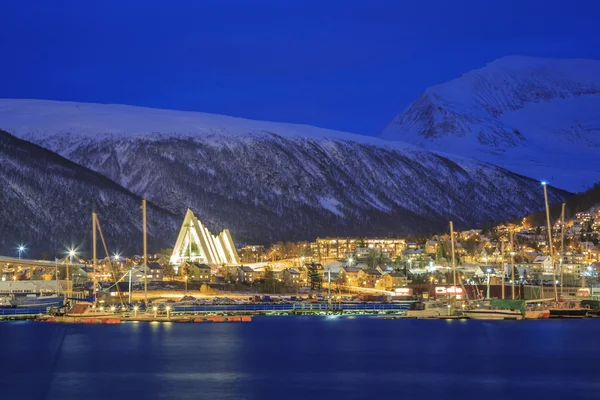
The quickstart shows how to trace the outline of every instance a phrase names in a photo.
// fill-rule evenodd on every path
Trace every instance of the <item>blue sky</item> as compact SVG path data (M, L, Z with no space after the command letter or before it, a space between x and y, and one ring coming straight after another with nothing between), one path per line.
M426 87L449 80L502 56L514 54L566 58L574 57L600 59L600 1L505 0L449 1L378 1L213 0L173 1L131 0L73 1L4 1L0 7L2 22L0 26L0 97L32 98L113 103L209 112L258 119L309 124L371 135L375 135Z

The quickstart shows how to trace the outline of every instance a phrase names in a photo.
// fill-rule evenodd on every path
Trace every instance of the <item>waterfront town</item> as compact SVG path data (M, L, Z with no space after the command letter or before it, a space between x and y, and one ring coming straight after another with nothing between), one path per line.
M313 242L277 242L270 246L248 245L236 248L227 228L215 236L188 210L173 248L154 254L125 256L113 254L91 260L85 258L75 249L66 249L64 258L51 261L26 259L27 246L17 246L18 257L3 257L0 287L0 305L13 309L28 305L18 303L19 293L63 293L61 301L78 303L93 295L109 308L120 303L145 307L148 301L177 303L183 301L193 305L280 302L339 303L343 302L378 303L409 302L468 298L486 300L497 298L529 301L548 299L563 300L600 296L600 287L596 287L600 265L600 207L574 215L573 219L555 222L550 233L553 245L549 248L548 229L544 226L529 226L525 218L520 224L503 224L484 229L474 229L436 235L399 238L343 237L316 238Z

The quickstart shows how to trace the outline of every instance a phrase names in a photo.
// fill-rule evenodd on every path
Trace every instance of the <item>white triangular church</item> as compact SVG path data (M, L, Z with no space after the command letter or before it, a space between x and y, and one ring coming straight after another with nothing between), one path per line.
M171 257L171 263L178 265L185 261L204 263L210 265L239 264L239 257L228 229L224 229L221 233L216 236L211 233L198 219L189 208L187 211Z

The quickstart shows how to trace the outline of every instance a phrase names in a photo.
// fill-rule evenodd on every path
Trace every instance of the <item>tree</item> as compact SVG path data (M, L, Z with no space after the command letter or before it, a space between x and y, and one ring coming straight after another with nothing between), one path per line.
M514 273L514 277L515 281L518 281L520 279L520 275L518 270L515 264L513 267Z
M273 270L272 270L271 266L267 265L264 270L263 282L264 288L267 292L273 292L275 281Z
M165 263L163 266L163 273L165 277L170 278L172 279L174 275L174 270L173 266L169 263Z
M322 275L319 269L317 264L313 263L310 263L306 265L308 269L308 277L310 284L311 291L316 289L319 290L321 289L322 281Z

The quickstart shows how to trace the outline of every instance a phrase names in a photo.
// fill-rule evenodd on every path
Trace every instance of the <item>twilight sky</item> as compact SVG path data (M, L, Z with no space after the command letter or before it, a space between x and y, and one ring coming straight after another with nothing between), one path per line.
M535 56L600 59L600 0L563 1L543 0L431 0L427 1L381 0L245 0L112 0L32 1L2 1L0 31L0 98L32 98L126 104L219 113L248 118L309 124L374 136L426 87L449 80L502 56L515 54Z

